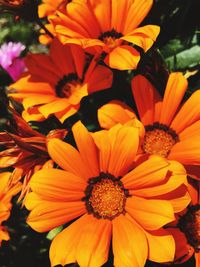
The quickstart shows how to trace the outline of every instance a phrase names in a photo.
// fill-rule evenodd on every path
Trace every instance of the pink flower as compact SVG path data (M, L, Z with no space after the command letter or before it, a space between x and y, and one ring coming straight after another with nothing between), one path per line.
M24 62L22 58L19 57L21 53L25 48L25 47L22 43L18 42L19 43L7 42L9 43L4 43L0 48L0 64L4 70L6 70L13 80L14 81L16 81L24 70L25 68Z

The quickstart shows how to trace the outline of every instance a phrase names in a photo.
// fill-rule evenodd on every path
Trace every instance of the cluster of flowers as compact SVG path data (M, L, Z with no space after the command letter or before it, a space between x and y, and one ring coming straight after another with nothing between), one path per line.
M139 26L152 7L153 0L71 0L45 0L39 5L37 23L40 18L47 17L48 22L41 31L40 41L49 47L49 54L28 54L22 59L18 57L25 47L10 43L1 47L0 55L2 67L9 72L13 80L6 90L10 102L7 108L11 116L6 125L6 131L0 132L0 143L3 148L0 153L0 241L9 239L8 233L3 225L9 216L11 208L11 197L19 193L19 200L30 212L26 222L36 231L44 232L74 221L53 239L50 249L51 266L61 265L76 262L81 266L100 267L107 261L111 243L114 257L114 266L143 267L148 260L160 263L183 263L196 253L196 267L199 263L198 252L200 248L200 217L199 194L200 164L200 90L195 91L187 101L183 100L188 84L186 79L181 72L169 74L163 98L150 80L137 70L140 60L155 42L160 30L158 26L153 25ZM81 120L77 120L69 127L65 127L66 121L79 112L83 98L103 90L104 95L115 86L118 74L124 72L128 78L133 73L129 86L136 107L135 111L120 99L113 99L98 108L97 114L99 126L98 130L90 132ZM45 134L32 128L30 122L43 122L53 116L59 121L59 127ZM0 1L1 5L26 18L23 12L28 1ZM13 102L21 103L22 112L18 113ZM66 142L68 134L73 134L74 142ZM13 172L3 171L12 166Z

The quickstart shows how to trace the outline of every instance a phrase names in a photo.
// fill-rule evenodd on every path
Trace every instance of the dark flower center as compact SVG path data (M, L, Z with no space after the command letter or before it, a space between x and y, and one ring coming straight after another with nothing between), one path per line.
M198 204L189 207L187 213L180 217L179 221L178 226L180 229L185 235L189 244L194 248L195 252L200 252L200 205Z
M113 48L117 46L116 38L117 39L118 39L123 36L122 34L118 32L113 29L110 31L104 32L104 33L100 35L98 39L104 42L106 46L107 45L109 48Z
M57 96L63 98L68 98L71 94L73 87L74 87L79 84L80 84L80 81L77 75L78 74L73 73L69 73L71 74L65 75L57 82L57 83L55 87L56 93Z
M128 190L124 188L123 183L111 175L107 173L101 173L99 177L92 178L88 181L88 185L85 192L86 196L83 200L85 201L88 213L92 213L95 217L99 218L112 220L115 217L125 213L125 208L124 210L126 199L128 196Z

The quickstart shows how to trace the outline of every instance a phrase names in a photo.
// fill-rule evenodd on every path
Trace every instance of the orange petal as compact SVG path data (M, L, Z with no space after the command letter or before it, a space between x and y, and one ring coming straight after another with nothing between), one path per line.
M67 5L66 7L68 16L70 19L70 23L75 22L79 25L79 28L83 30L84 28L85 33L84 37L87 37L98 38L100 34L100 29L97 21L90 7L87 2L83 1L75 1L77 2L72 2ZM70 25L67 25L68 28L74 28Z
M85 223L82 227L82 230L80 235L79 236L79 241L76 248L76 256L77 262L80 266L97 267L101 266L106 262L108 258L109 248L111 236L111 221L107 220L103 220L95 218L93 215L88 215L87 221Z
M93 7L93 11L98 21L102 33L110 30L111 28L111 16L112 12L111 5L110 1L105 2L104 0L99 0L98 2L95 0L90 0L91 6Z
M8 189L8 184L11 177L11 172L1 172L0 175L0 200L3 194L5 194L5 193Z
M123 124L136 117L135 113L131 110L131 108L122 102L117 100L114 100L104 105L98 109L98 119L101 127L105 129L109 129L115 125L115 124L119 123Z
M148 187L144 186L141 189L131 190L128 191L132 194L140 197L151 198L155 196L161 196L170 192L174 190L183 184L187 184L186 173L184 168L180 163L173 161L172 160L168 170L166 174L166 178L162 180L156 185Z
M153 25L147 25L136 29L127 35L124 36L119 39L121 39L141 47L146 53L156 40L157 37L160 31L160 27Z
M121 45L112 50L106 57L104 61L109 67L120 70L127 70L136 69L139 61L140 59L140 53L134 48L130 46L126 45Z
M29 110L25 110L22 112L22 116L24 120L28 122L31 121L41 121L45 120L45 117L41 114L39 113L38 108L39 107L35 107L31 108L27 109Z
M48 143L48 151L53 160L61 167L67 171L71 172L79 177L90 178L90 172L87 168L82 160L79 152L73 147L67 143L55 138L56 139L51 139Z
M174 211L172 206L169 201L161 200L147 200L140 197L132 196L134 197L128 198L127 197L126 204L126 210L134 219L141 227L147 230L156 230L167 224L175 219L174 215Z
M83 97L88 95L88 91L87 84L80 84L82 85L78 85L73 88L72 89L71 94L67 99L68 103L72 105L79 105L81 100Z
M76 72L79 78L82 79L83 77L84 68L86 63L86 56L84 52L83 48L78 45L74 44L72 44L70 45L71 49L71 53L73 57L73 60L75 67Z
M29 96L27 93L27 97L23 100L23 106L26 111L27 109L36 105L44 104L52 102L56 97L52 95L46 95L40 94Z
M62 76L66 75L70 73L76 73L75 64L74 66L73 57L71 51L71 49L69 45L62 45L55 37L51 44L50 49L50 53L51 59L56 69L58 69ZM66 63L66 59L67 57L67 61Z
M107 259L108 255L110 238L111 234L111 222L107 220L98 220L90 215L84 215L56 236L53 241L50 248L50 255L51 265L54 266L61 264L63 265L77 261L81 266L96 267L103 265Z
M46 201L42 199L38 199L37 195L33 193L29 193L26 198L25 205L27 205L27 207L31 206L33 201L34 205L34 207L32 211L30 213L27 219L27 223L35 230L39 232L43 232L48 231L67 222L80 216L85 213L85 203L81 201L71 202L56 202Z
M199 105L200 99L200 90L196 90L192 95L185 103L180 110L174 119L171 125L171 129L172 128L177 132L175 133L180 133L189 126L193 124L195 122L200 119L200 109Z
M83 178L81 178L69 172L57 169L43 169L38 171L31 177L30 186L33 192L37 193L38 195L46 200L53 201L70 201L81 200L81 199L84 195L84 190L87 186L87 185Z
M87 27L86 29L74 19L70 18L70 17L67 11L64 13L57 10L56 15L54 16L50 16L50 21L54 26L55 29L61 42L63 43L61 39L60 39L60 35L64 35L65 36L69 39L75 38L77 39L82 38L89 38L89 34L87 30ZM74 7L74 2L73 5Z
M18 193L19 193L22 187L21 183L19 182L15 183L17 184L11 185L7 188L6 194L1 198L2 202L4 202L5 205L9 207L10 205L11 198L17 194Z
M145 161L139 165L133 170L131 171L123 177L122 178L121 180L126 188L129 189L140 189L152 186L157 185L160 183L163 183L166 179L167 172L170 170L170 162L163 158L158 156L152 156L152 157Z
M91 93L96 92L103 89L107 89L111 87L112 85L113 78L113 74L111 70L104 66L98 65L96 67L91 70L93 71L87 72L86 71L84 83L87 83L88 88L88 92Z
M191 200L189 193L185 191L186 192L179 197L177 193L176 196L176 197L172 198L174 199L169 200L173 207L174 212L177 213L182 211L190 204ZM175 191L179 191L177 190L179 189L175 190Z
M83 216L74 222L69 226L58 234L53 240L50 247L50 253L49 251L50 256L51 266L56 266L61 264L63 266L67 264L72 263L76 261L76 247L79 241L80 235L81 232L85 223L88 223L88 215L83 215Z
M188 84L186 79L183 75L182 73L178 72L176 73L171 73L169 76L165 91L160 117L160 118L159 122L168 126L169 126L172 121L175 114L181 102L187 88Z
M160 114L161 98L159 94L153 86L145 77L141 75L138 75L132 79L132 91L136 104L140 117L140 118L144 125L148 125L152 124L158 120Z
M114 29L118 32L121 33L123 33L124 25L129 11L131 7L132 4L133 6L133 1L129 0L126 1L122 0L115 1L111 0L113 1L109 1L112 9L111 10L112 14L111 15L111 25L109 30ZM133 25L134 21L131 21L131 25ZM102 16L101 20L104 19Z
M51 114L61 111L65 109L69 106L69 104L68 100L63 98L63 99L56 98L53 102L43 105L38 108L39 112L41 112L42 115L46 118Z
M129 221L125 216L121 215L122 216L116 217L113 221L113 244L114 262L114 266L119 267L139 267L144 266L147 258L148 250L147 243L145 235L140 227L138 227L136 223Z
M196 265L196 267L200 267L200 253L195 253Z
M132 127L116 125L109 130L108 135L109 140L107 142L111 142L111 149L109 162L108 169L107 171L111 174L112 174L116 177L122 176L123 175L128 172L134 161L136 154L138 150L139 140L139 129ZM106 145L105 143L104 146Z
M131 6L128 10L128 14L125 15L123 21L125 18L125 23L123 31L124 34L127 34L137 27L143 20L146 16L150 10L152 6L153 2L153 0L137 0L133 1L128 1L133 3L132 4Z
M97 146L99 150L99 157L100 171L105 173L108 172L108 168L110 156L111 150L111 144L109 140L108 133L107 131L101 130L103 131L99 131L93 134L94 141Z
M8 219L10 215L10 208L9 208L2 202L0 202L0 224L4 221Z
M65 109L59 112L56 112L55 115L60 121L62 123L64 123L65 120L76 113L78 110L80 106L81 105L71 105L69 106Z
M176 143L172 148L169 155L168 156L169 159L173 159L178 161L182 163L182 164L191 165L199 165L200 163L200 140L199 136L193 136L192 139L187 139Z
M54 95L54 91L51 85L43 80L42 78L42 80L37 77L34 76L27 72L28 73L24 73L22 77L17 81L9 86L8 93L14 97L18 97L18 93L35 94L41 94L41 93L45 94L49 94Z
M50 84L56 84L59 79L62 78L62 73L59 72L57 68L55 68L54 64L53 64L49 55L39 53L41 54L30 54L25 57L25 63L28 69L31 74L31 76L35 76L39 78L38 80L40 81L44 81Z
M195 122L186 128L182 131L180 132L178 136L180 141L182 141L187 140L185 139L192 140L194 136L195 137L200 135L200 120L196 122Z
M95 177L99 175L99 166L98 151L93 139L91 135L83 124L79 121L72 127L73 134L75 139L78 150L79 150L80 156L85 166L88 170L89 173L90 171L90 177Z
M2 240L8 241L10 238L8 233L6 227L2 226L0 226L0 247L1 245Z
M162 229L158 230L149 232L145 231L145 234L147 239L149 251L148 252L149 254L148 259L152 261L154 261L160 263L172 262L174 260L175 252L175 243L173 238L166 230Z

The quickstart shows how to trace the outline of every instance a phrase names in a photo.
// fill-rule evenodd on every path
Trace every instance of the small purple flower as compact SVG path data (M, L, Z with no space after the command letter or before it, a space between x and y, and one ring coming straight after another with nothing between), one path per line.
M16 81L25 69L25 65L23 59L19 57L21 53L25 48L25 47L22 43L18 42L19 43L8 42L10 43L4 43L0 48L0 64L4 70L6 70L13 80L14 81Z

